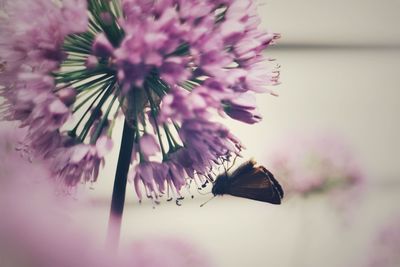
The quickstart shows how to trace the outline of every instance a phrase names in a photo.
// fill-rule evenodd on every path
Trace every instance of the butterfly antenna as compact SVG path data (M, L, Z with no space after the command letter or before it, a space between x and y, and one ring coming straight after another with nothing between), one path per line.
M202 207L213 199L215 198L215 194L214 196L205 202L200 205L200 207Z
M229 171L230 171L235 164L238 157L238 155L236 154L231 166L226 170Z
M228 171L227 167L223 164L222 165L224 169L226 177L228 175Z

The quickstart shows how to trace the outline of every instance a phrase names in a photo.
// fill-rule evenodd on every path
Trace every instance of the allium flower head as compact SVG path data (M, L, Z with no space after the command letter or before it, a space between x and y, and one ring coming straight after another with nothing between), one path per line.
M70 187L82 181L95 181L105 154L111 149L112 130L119 113L123 113L125 120L134 131L131 179L140 198L143 189L155 199L167 190L177 195L188 177L201 180L208 179L207 173L217 165L240 153L242 147L239 141L224 125L216 122L216 116L226 116L250 124L261 121L254 98L255 93L273 93L268 86L278 84L279 73L263 55L263 51L278 38L277 34L260 31L256 5L252 0L199 1L195 0L53 0L12 0L1 0L4 7L0 25L0 58L3 62L0 77L1 94L7 101L2 106L3 119L18 120L28 132L25 142L35 156L51 161L53 175Z

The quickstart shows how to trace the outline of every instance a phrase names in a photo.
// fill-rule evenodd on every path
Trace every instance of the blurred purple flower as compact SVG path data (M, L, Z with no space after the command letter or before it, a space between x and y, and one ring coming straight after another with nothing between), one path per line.
M276 147L275 149L271 149L267 158L271 171L283 182L288 193L306 195L313 193L338 190L340 191L349 189L361 185L363 181L363 172L360 166L352 152L342 139L331 134L293 134L287 138L284 138Z
M18 0L14 1L6 0L2 0L3 10L5 14L1 17L0 30L0 53L1 57L7 64L5 71L0 78L1 82L7 84L19 81L17 78L21 73L34 71L44 74L57 68L64 56L63 50L61 49L65 38L68 34L85 31L87 27L88 18L86 10L86 1L82 0L66 0L59 4L52 1L43 0L27 1Z
M101 58L105 58L110 57L113 53L114 49L112 45L104 33L101 33L97 35L93 43L92 49L94 55Z
M395 267L400 265L400 256L399 252L400 248L400 216L383 226L371 245L371 253L367 254L371 256L368 257L369 263L365 266L372 267Z
M101 240L93 229L97 218L87 217L81 215L91 211L90 206L82 205L75 207L76 203L65 197L54 193L54 186L49 179L50 174L46 165L42 162L31 163L23 159L15 148L20 140L25 134L23 129L16 129L14 124L2 123L0 129L0 155L2 159L0 163L0 212L2 216L0 226L0 257L2 266L37 267L71 266L80 267L92 266L107 267L184 267L188 266L201 267L211 266L210 261L205 253L188 242L177 238L146 238L146 240L132 240L121 246L118 254L106 251ZM100 141L105 147L109 146L107 140ZM79 158L85 153L80 150Z
M198 1L168 0L157 1L139 0L104 1L68 0L59 1L35 0L28 2L20 0L1 0L5 13L0 19L0 57L2 62L0 74L0 93L7 101L0 106L3 119L20 121L20 126L28 128L24 143L32 152L32 157L43 158L51 162L52 174L69 187L74 186L82 181L96 181L100 167L109 148L99 145L111 143L113 127L120 111L124 114L126 122L134 129L131 177L140 199L144 187L153 199L169 189L177 196L187 177L201 181L208 180L209 171L238 154L242 149L240 142L223 125L216 123L218 114L251 124L261 121L254 98L255 93L273 93L269 87L278 83L279 71L264 55L264 50L278 38L278 34L260 31L255 1L249 0Z
M187 266L202 267L212 266L211 261L206 254L193 246L193 245L186 241L175 238L151 238L147 240L135 241L125 249L124 256L129 260L125 260L131 265L128 266L159 267L183 267Z

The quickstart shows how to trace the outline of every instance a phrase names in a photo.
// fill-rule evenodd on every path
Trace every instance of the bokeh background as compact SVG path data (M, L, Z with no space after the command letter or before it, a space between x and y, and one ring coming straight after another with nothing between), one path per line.
M181 207L165 202L153 209L151 202L138 205L132 188L128 186L127 206L124 214L123 239L127 240L132 237L176 235L189 238L207 250L217 266L278 266L363 266L370 256L372 244L379 229L400 212L398 205L400 198L400 164L399 160L400 142L400 31L399 0L376 1L372 0L331 1L325 0L269 0L262 2L259 11L262 21L262 27L283 34L278 44L267 51L269 57L276 58L281 67L281 84L275 89L280 97L260 96L258 101L264 120L259 124L247 127L231 122L231 128L247 147L243 158L254 158L268 167L266 158L271 148L288 136L301 132L305 134L328 131L341 136L354 152L366 175L366 185L362 194L346 197L348 208L344 210L333 205L330 198L321 194L305 198L297 197L287 198L280 207L227 196L216 198L202 208L198 206L212 195L202 196L194 192L195 199L186 198ZM98 205L99 227L105 230L114 169L117 155L116 151L107 161L106 168L91 194L91 198L102 199Z
M201 195L193 190L194 200L188 192L181 206L165 201L154 208L149 200L139 205L132 186L128 184L126 205L122 228L122 242L143 238L172 236L190 240L207 251L215 266L228 267L251 266L255 267L272 266L276 267L305 266L364 266L368 262L376 235L381 227L400 213L398 205L400 198L400 164L399 159L400 143L399 106L400 98L400 15L400 0L338 0L334 1L322 0L268 0L261 3L259 10L262 21L262 27L283 34L277 45L267 50L268 55L281 65L281 84L275 88L280 97L260 96L258 101L264 120L259 124L245 127L241 124L230 121L229 125L232 130L243 142L247 148L242 159L254 158L268 168L271 148L282 141L285 136L293 136L299 132L312 135L317 132L329 132L342 137L362 166L365 177L365 185L361 194L348 195L340 207L334 204L327 194L318 194L306 197L286 197L281 206L276 206L228 196L218 197L203 207L198 206L210 198L211 194ZM78 201L88 202L91 206L80 214L94 221L93 226L102 237L106 235L113 180L122 129L121 122L114 131L115 145L113 152L106 158L106 164L96 184L88 186L79 194Z

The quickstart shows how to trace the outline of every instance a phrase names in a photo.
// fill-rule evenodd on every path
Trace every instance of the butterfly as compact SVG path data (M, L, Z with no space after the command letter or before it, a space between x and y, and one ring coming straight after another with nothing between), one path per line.
M281 204L281 200L284 195L283 189L279 183L274 177L272 173L262 166L256 166L257 163L253 160L251 160L239 166L232 174L225 173L220 175L216 178L212 188L212 192L214 196L228 194L234 196L241 197L273 204Z

